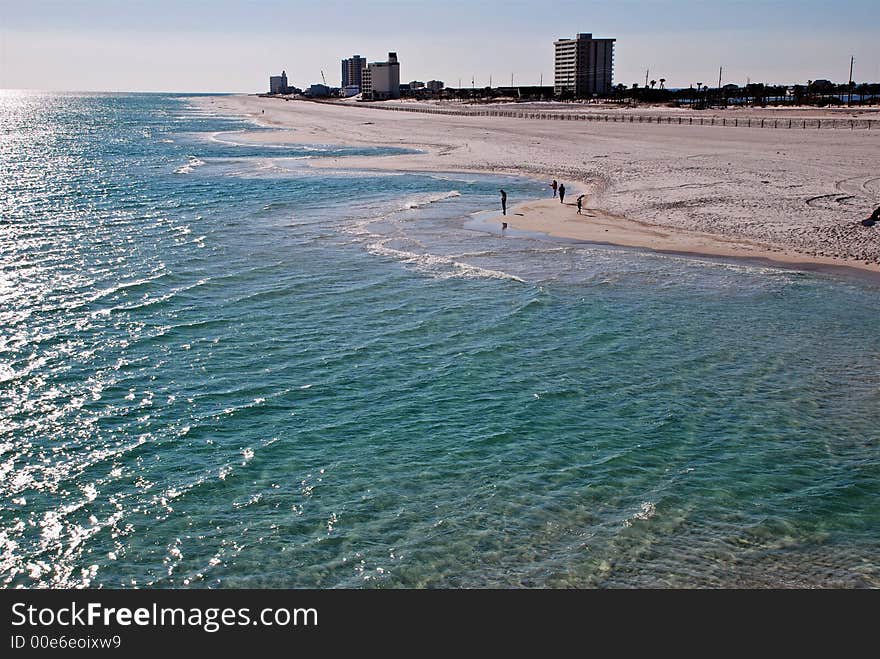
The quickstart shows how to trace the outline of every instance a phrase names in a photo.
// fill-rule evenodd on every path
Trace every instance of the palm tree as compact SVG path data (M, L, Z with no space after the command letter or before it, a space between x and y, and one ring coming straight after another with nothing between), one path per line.
M652 80L651 79L650 84L651 89L653 89L657 83L657 81L656 80Z
M660 78L659 80L660 88L661 90L665 88L665 84L666 80L665 78Z

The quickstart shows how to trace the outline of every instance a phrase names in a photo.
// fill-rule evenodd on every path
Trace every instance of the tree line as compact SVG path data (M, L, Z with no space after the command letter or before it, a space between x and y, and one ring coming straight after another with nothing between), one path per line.
M880 98L880 83L835 83L825 80L808 81L806 85L773 85L762 83L750 83L744 86L728 84L718 88L699 82L687 88L671 89L665 88L665 79L660 79L660 87L656 86L658 81L653 80L646 86L634 84L630 87L620 84L615 86L609 100L620 102L668 103L680 105L688 105L699 108L733 105L765 106L770 105L809 105L821 107L847 105L868 105L877 103Z

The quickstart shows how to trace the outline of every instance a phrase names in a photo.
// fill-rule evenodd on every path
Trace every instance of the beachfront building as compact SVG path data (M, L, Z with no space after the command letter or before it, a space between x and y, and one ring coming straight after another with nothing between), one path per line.
M351 58L343 59L341 66L342 73L341 84L341 88L357 87L359 93L362 88L362 71L367 64L366 59L358 55L353 55Z
M426 87L429 91L437 93L441 92L444 88L444 82L437 80L431 80L426 83Z
M395 52L389 52L388 61L369 63L362 71L362 100L383 100L400 98L400 65Z
M365 66L362 72L361 100L372 100L372 75L369 66Z
M313 98L325 98L331 96L331 88L325 85L321 84L312 84L308 90L307 95Z
M560 39L554 42L555 48L555 70L554 91L557 96L572 96L576 98L586 98L609 95L612 91L613 63L613 52L615 39L594 39L591 33L580 33L573 39Z
M270 76L270 87L269 94L285 94L289 93L288 79L286 75L286 71L282 71L281 76Z

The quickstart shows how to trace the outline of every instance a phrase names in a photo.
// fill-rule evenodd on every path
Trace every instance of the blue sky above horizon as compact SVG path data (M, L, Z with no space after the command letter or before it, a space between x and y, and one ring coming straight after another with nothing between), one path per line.
M444 0L321 1L241 0L31 0L27 2L0 1L0 87L63 90L225 91L252 92L265 90L268 75L285 68L293 84L320 82L322 69L330 84L339 85L339 59L357 53L376 61L395 49L402 61L402 80L438 78L453 86L463 84L508 84L512 73L517 84L553 83L553 39L585 32L616 39L615 83L643 83L648 68L652 79L666 78L668 87L684 87L696 82L716 82L720 64L725 67L725 82L760 81L790 83L822 78L845 82L851 54L856 57L855 80L880 81L880 44L875 33L880 25L880 2L864 0L844 0L835 4L813 0L735 0L725 3L667 0L597 2L565 0L548 3L520 0Z

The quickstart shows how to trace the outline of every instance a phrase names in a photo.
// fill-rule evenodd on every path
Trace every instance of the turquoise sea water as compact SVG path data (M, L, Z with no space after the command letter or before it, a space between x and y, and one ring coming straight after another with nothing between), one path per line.
M880 287L872 282L508 235L473 214L497 208L499 186L512 201L545 194L540 182L466 174L420 175L345 170L342 156L390 153L380 148L246 146L251 124L196 109L186 98L160 95L52 95L3 92L0 99L0 582L8 587L385 587L880 586ZM309 170L311 157L340 156L337 170Z

